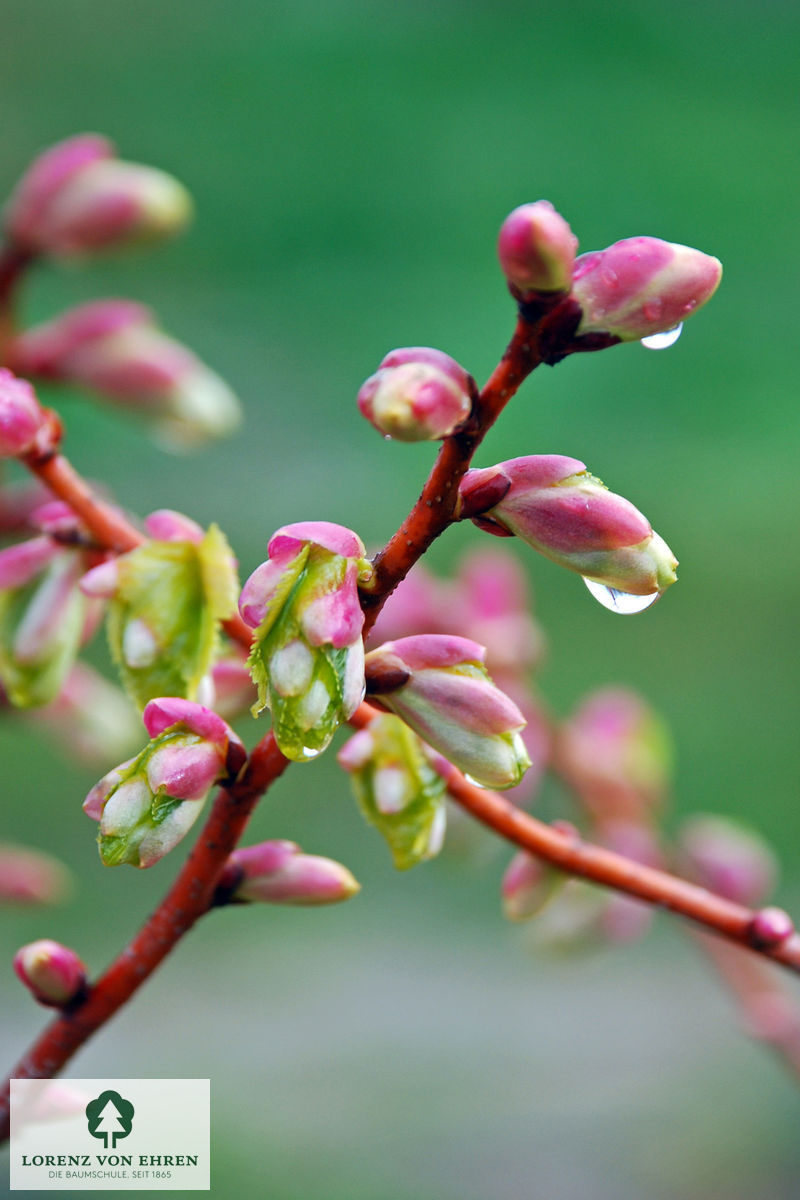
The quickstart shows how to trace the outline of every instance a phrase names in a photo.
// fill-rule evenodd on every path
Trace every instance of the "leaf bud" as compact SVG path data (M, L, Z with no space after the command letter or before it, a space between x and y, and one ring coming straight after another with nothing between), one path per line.
M0 366L0 458L12 458L22 456L35 448L40 433L48 427L47 413L40 405L32 387L26 380L18 378L8 369Z
M348 869L341 864L328 858L304 853L295 843L287 841L269 841L254 846L238 849L230 856L224 874L232 870L239 878L231 897L235 901L250 901L305 906L313 906L340 902L349 899L360 891L360 886Z
M582 315L576 334L606 333L625 341L637 340L673 329L695 312L713 295L721 279L722 267L718 259L688 247L651 237L640 236L622 240L603 250L582 255L576 260L573 276L572 296L580 306Z
M52 940L42 939L21 947L14 957L13 964L15 972L39 1003L53 1007L64 1007L80 997L86 990L86 967L74 951Z
M97 396L144 418L167 449L182 451L233 432L240 422L240 404L225 382L186 347L159 330L148 308L127 300L108 299L89 302L17 335L9 349L9 360L19 373L85 388Z
M357 398L360 412L385 436L408 442L440 439L448 436L470 416L475 385L470 375L454 360L443 352L431 348L416 347L393 350L383 359L377 372L362 385Z
M538 455L516 458L489 468L468 470L460 484L459 515L469 516L483 529L517 536L547 557L597 584L639 597L662 593L676 578L677 560L643 515L630 502L610 491L577 460L559 455ZM485 491L487 484L499 478L509 484L501 500L478 515L474 511L474 497Z
M183 186L165 171L116 159L113 144L98 135L87 134L70 138L47 149L33 162L13 193L5 213L5 230L12 241L25 251L63 259L160 239L177 233L184 227L191 213L191 199Z
M540 294L565 292L569 291L577 241L568 224L548 200L541 200L534 203L523 204L512 211L501 226L497 248L500 265L512 292L518 299L528 300Z
M526 722L518 707L493 684L484 666L485 648L465 638L445 635L417 635L385 644L367 655L366 664L367 688L370 695L378 694L378 703L404 720L421 738L481 786L505 789L518 784L530 762L520 733Z

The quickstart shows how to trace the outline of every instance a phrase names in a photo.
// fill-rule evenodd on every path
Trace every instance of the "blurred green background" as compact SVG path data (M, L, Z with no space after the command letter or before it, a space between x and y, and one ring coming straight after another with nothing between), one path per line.
M541 683L556 712L567 713L585 689L609 681L640 686L672 726L678 750L674 821L693 809L747 815L779 848L785 873L777 901L800 911L800 819L797 812L796 289L798 253L797 6L783 0L552 5L473 1L384 3L247 0L4 0L0 54L0 184L7 191L36 150L75 131L98 130L115 138L124 157L163 166L188 183L198 218L186 238L149 255L38 275L24 295L31 320L95 295L129 295L154 305L163 323L231 381L247 406L244 432L197 457L172 459L153 449L139 427L77 399L64 401L70 455L135 512L173 506L226 529L247 576L280 523L322 517L356 527L368 544L380 544L405 514L433 455L430 447L384 444L354 410L355 391L394 345L434 344L485 379L509 336L514 315L493 257L497 226L512 206L545 195L567 216L585 251L640 232L686 243L720 256L727 271L717 298L663 354L628 345L536 373L481 450L478 465L533 451L572 454L644 510L681 559L681 583L651 613L623 620L598 608L576 578L522 550L551 647ZM228 911L206 920L134 1003L70 1065L72 1076L212 1077L214 1193L286 1200L641 1200L780 1200L798 1195L798 1094L777 1063L739 1034L734 1009L678 926L663 917L649 942L564 962L531 953L525 935L503 923L496 894L508 853L483 839L471 855L451 854L399 877L378 837L364 828L331 757L288 774L256 813L254 837L289 837L346 862L365 886L359 899L334 911ZM71 764L19 719L2 726L4 838L46 847L73 865L79 885L69 907L4 916L3 959L22 942L49 935L70 943L98 971L152 908L176 869L169 859L149 873L102 870L80 800L100 772ZM6 970L1 979L3 1057L11 1063L43 1020ZM430 557L443 573L481 536L472 527L451 531Z

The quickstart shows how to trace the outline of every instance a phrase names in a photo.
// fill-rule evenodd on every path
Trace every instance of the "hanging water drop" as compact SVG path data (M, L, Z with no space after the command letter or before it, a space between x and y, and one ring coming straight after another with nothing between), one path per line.
M647 348L654 350L658 350L667 348L673 345L681 335L683 324L680 323L671 329L650 335L641 339L641 344Z
M303 761L309 761L314 759L320 755L324 748L322 747L317 748L302 746Z
M590 592L601 605L610 611L622 614L631 614L643 611L651 606L659 597L661 593L657 591L646 595L636 595L619 590L590 579L583 577L583 581Z

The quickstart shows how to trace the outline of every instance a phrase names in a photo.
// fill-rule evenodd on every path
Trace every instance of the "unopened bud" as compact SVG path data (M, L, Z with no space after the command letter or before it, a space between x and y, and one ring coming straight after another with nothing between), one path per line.
M234 851L228 863L240 873L240 881L233 894L235 900L308 906L335 903L348 899L359 892L360 886L348 869L341 864L325 857L306 854L295 843L284 841L264 843Z
M685 821L679 832L679 845L682 864L687 873L705 887L729 900L751 907L761 904L774 888L778 872L777 859L763 838L755 831L740 822L725 817L698 815Z
M538 914L550 901L566 877L544 861L524 851L520 851L512 858L502 880L501 891L504 913L507 919L516 922L524 921Z
M471 412L474 383L469 375L454 359L436 349L416 347L394 350L383 359L377 372L364 383L358 394L358 405L362 414L385 436L408 442L445 438L465 421Z
M577 460L557 455L537 455L513 459L489 468L467 471L460 486L460 510L482 528L516 535L551 560L578 573L591 582L637 596L658 595L676 580L677 561L666 544L653 530L646 518L628 501L610 491ZM473 515L475 494L481 495L496 478L509 484L501 500L480 514Z
M576 334L608 333L624 341L636 340L672 329L688 318L713 295L721 279L722 268L718 259L693 249L656 238L640 236L621 240L605 250L582 255L576 261L573 276L572 296L580 306L583 314Z
M70 878L66 868L56 859L44 853L8 844L0 844L0 903L41 904L55 904L63 900L70 888Z
M110 299L90 302L20 334L9 349L10 360L20 373L80 386L123 408L141 414L168 449L182 450L233 432L240 420L240 405L226 383L187 348L158 329L148 308L129 301Z
M47 415L41 407L31 386L26 380L18 378L7 369L0 367L0 458L12 458L25 454L34 448L38 436L47 423Z
M512 291L518 298L526 300L537 294L569 291L577 241L568 224L547 200L520 205L506 219L500 229L497 248L501 267Z
M789 938L794 932L794 923L788 913L778 907L767 907L757 912L750 923L749 934L751 942L759 947L770 948L776 947Z
M369 653L366 660L367 687L370 694L373 678L377 684L380 704L397 715L426 742L483 787L507 788L518 784L530 762L520 734L526 721L516 705L492 683L484 666L485 648L467 639L448 635L420 635L391 642Z
M36 159L19 183L6 209L5 224L9 237L26 251L58 257L71 257L169 237L183 228L191 213L191 201L184 187L168 174L152 167L120 161L115 157L113 145L101 136L80 135L51 147Z
M13 964L16 974L39 1002L52 1007L63 1007L82 995L86 986L86 967L74 951L54 941L42 939L22 947L14 957Z

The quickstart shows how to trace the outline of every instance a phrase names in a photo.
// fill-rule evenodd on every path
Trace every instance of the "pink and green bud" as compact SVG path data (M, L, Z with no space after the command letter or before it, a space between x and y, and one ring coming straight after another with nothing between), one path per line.
M83 576L80 587L88 596L110 598L108 629L109 641L126 691L140 708L155 697L169 695L194 700L202 681L211 667L218 648L220 624L234 613L238 583L235 560L226 538L215 524L204 533L187 517L162 511L148 518L149 528L160 536L115 559L104 562Z
M559 455L535 455L510 460L489 468L469 470L461 482L459 516L472 518L479 527L501 535L516 535L551 560L606 588L638 596L659 595L676 580L677 561L664 541L653 530L646 518L628 501L610 491L577 460ZM498 502L493 499L500 492L504 493Z
M49 424L47 413L42 409L30 384L26 380L18 378L8 369L0 366L0 458L12 458L21 456L35 449L40 435L47 430Z
M70 890L71 882L69 873L64 865L52 856L25 848L4 843L0 847L0 903L39 904L57 904L64 900Z
M371 570L362 541L348 528L326 522L302 522L279 529L269 542L267 560L254 571L243 587L239 603L242 619L255 631L248 665L259 693L253 715L269 706L276 740L283 754L296 761L310 761L326 748L339 725L353 713L362 699L364 686L363 617L358 595L358 583L370 577Z
M42 939L23 946L14 957L13 964L15 972L24 985L29 989L38 1002L51 1007L63 1007L85 995L87 980L86 967L74 951L54 941Z
M526 722L518 707L493 684L484 666L485 648L465 638L445 635L419 635L387 643L366 656L367 691L381 706L396 714L421 738L481 786L504 789L518 784L530 763L521 734Z
M497 246L500 265L512 292L518 299L529 300L540 294L549 294L569 291L576 248L578 243L568 224L547 200L541 200L520 206L511 212L501 226Z
M110 299L90 302L20 334L13 342L8 356L19 373L85 388L99 397L141 416L169 449L182 450L230 433L240 424L240 405L226 383L184 346L158 329L148 308L130 301Z
M18 185L5 212L5 229L10 239L25 252L61 258L76 257L166 238L182 230L191 215L191 199L182 184L161 170L116 159L113 144L101 137L90 134L73 137L48 149L34 161Z
M574 714L559 729L556 741L556 767L595 817L601 821L645 818L662 804L670 783L672 763L672 747L668 729L659 717L636 692L609 686L587 695Z
M745 824L723 817L699 814L685 821L680 829L678 841L681 864L686 873L709 890L727 899L749 907L759 906L770 895L777 881L778 865L774 853L762 837Z
M400 718L387 713L378 715L346 742L337 755L339 764L350 774L355 794L365 819L376 828L386 840L397 868L407 869L438 854L443 842L446 824L445 787L444 781L433 765L431 752Z
M539 914L555 896L567 877L544 861L524 851L520 851L512 858L502 880L501 891L504 914L508 920L519 922L527 920Z
M247 663L247 653L237 646L230 646L214 664L206 677L209 699L206 703L226 719L230 720L250 710L256 699L256 692Z
M236 850L232 854L223 873L223 887L229 876L234 883L231 899L235 902L257 902L304 906L315 906L341 902L350 898L360 891L360 886L348 869L336 861L323 857L306 854L294 843L287 841L272 841Z
M640 236L621 240L605 250L582 255L576 261L573 277L572 296L581 308L582 316L576 335L606 333L625 341L638 340L677 327L711 298L721 280L722 267L718 259L693 249L656 238Z
M85 568L83 552L62 548L45 536L0 552L0 678L13 705L24 708L46 705L58 695L88 628L89 606L78 585Z
M362 414L385 436L408 442L440 439L448 436L470 416L475 385L470 375L452 358L440 351L431 348L415 347L394 350L383 359L377 372L363 384L358 394L358 405Z
M141 868L151 867L182 839L197 819L213 785L236 777L244 764L247 755L239 738L219 716L201 705L177 697L162 697L149 702L142 717L151 741L141 753L108 773L89 793L83 806L88 816L100 822L98 842L102 861L109 867L126 862Z

